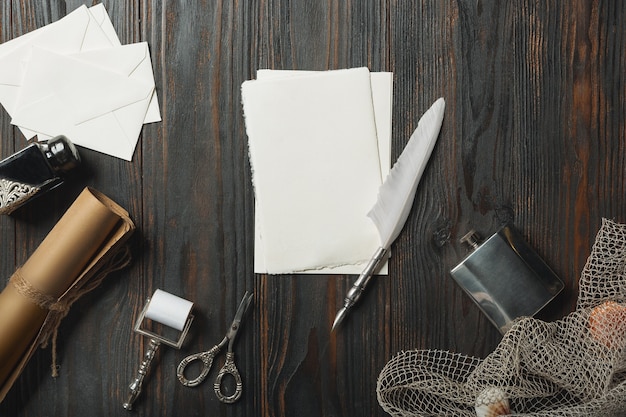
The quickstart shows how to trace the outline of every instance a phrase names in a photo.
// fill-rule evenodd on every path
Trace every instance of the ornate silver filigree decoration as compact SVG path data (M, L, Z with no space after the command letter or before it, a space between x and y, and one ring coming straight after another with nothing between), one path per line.
M27 184L16 182L2 178L0 178L0 214L8 214L10 213L39 191L39 188Z

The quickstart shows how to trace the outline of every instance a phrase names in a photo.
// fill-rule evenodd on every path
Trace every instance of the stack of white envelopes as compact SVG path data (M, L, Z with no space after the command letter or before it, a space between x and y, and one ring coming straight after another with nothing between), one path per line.
M359 274L380 245L377 229L367 214L376 202L378 190L389 170L390 159L392 91L393 77L391 73L371 73L366 67L320 72L258 70L257 79L242 83L242 96L255 194L255 272L275 274L302 273L326 273Z
M11 123L19 127L28 140L36 135L39 141L61 134L66 135L74 144L130 161L134 152L143 124L161 120L155 89L154 77L147 42L122 45L103 4L88 8L82 5L62 19L0 45L0 102L12 118Z

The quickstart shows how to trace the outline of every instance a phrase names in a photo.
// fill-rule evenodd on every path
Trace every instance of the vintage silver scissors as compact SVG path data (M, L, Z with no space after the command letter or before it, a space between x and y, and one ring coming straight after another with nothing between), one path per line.
M199 385L207 376L211 368L213 362L217 354L228 344L225 362L218 374L214 383L214 390L217 397L221 402L230 404L238 400L242 394L243 386L240 374L235 364L233 348L234 341L241 326L241 322L252 301L253 295L246 292L238 308L232 323L226 335L221 342L206 352L202 352L190 355L182 360L177 368L177 376L179 380L184 386L193 387ZM191 363L197 360L202 361L202 370L198 377L191 380L187 379L184 375L185 368ZM225 375L229 375L233 377L236 385L235 391L231 396L225 395L222 391L222 380Z

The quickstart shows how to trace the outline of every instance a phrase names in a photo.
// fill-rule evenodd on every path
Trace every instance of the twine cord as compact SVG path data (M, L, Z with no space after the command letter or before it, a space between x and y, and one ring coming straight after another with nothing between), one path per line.
M57 364L57 344L58 330L61 322L67 315L72 304L82 296L99 286L108 274L126 267L131 262L131 254L129 246L125 245L104 264L93 279L83 280L78 281L69 291L59 298L53 297L35 288L21 273L19 268L11 277L10 281L20 294L27 298L35 304L49 312L41 330L38 345L44 349L51 343L52 362L51 367L53 377L57 377L59 368Z

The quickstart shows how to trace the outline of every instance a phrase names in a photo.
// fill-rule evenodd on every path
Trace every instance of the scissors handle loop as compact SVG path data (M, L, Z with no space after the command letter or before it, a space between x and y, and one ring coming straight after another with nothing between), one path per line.
M215 346L208 351L193 354L183 359L179 364L177 368L177 376L182 385L189 387L194 387L200 384L207 376L211 368L215 355L219 352L220 348L219 346ZM187 366L191 363L198 360L202 361L202 366L200 374L194 379L190 380L185 377L184 372Z
M234 353L231 351L227 351L224 365L220 370L216 378L214 385L214 390L217 397L221 402L229 404L236 402L241 397L243 386L241 377L234 361ZM229 375L233 377L236 385L235 392L229 396L225 395L222 391L222 380L225 375Z

